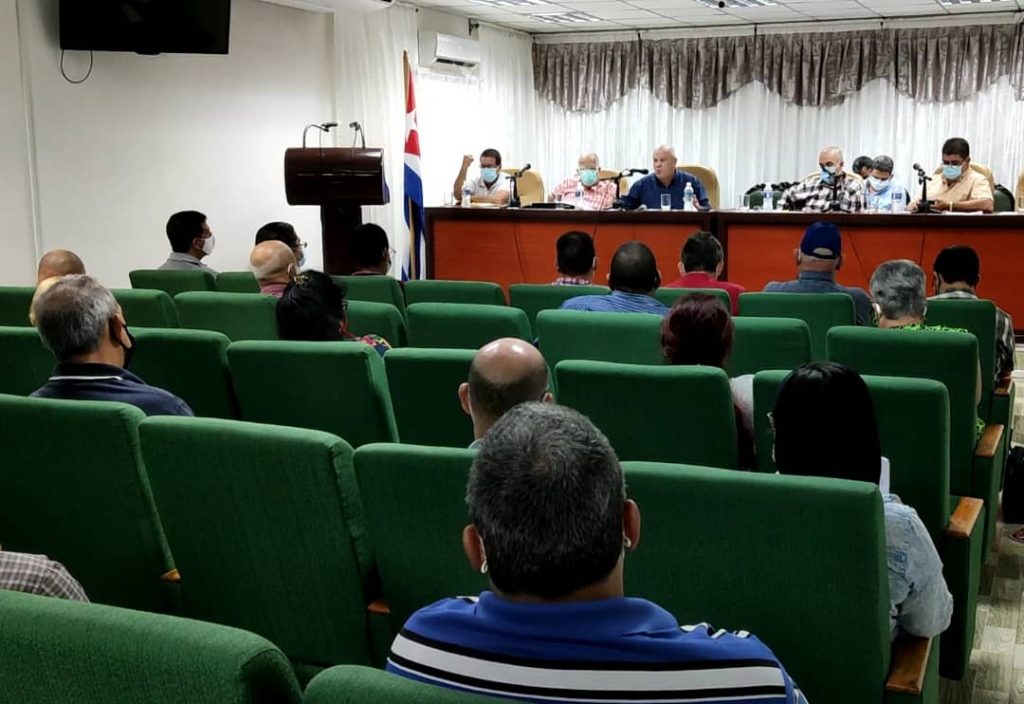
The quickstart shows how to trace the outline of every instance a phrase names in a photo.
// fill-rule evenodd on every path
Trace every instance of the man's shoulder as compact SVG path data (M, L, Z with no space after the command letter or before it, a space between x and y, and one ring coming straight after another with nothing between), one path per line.
M789 292L799 287L800 283L799 280L791 280L787 281L772 281L765 285L763 292Z
M181 399L172 393L159 387L151 385L133 375L125 380L127 393L125 401L137 406L149 415L165 415L188 416L195 415L190 407Z
M601 300L605 298L605 295L598 294L598 295L589 294L587 295L576 296L566 300L560 305L560 309L567 310L592 310L596 304L600 306Z
M853 287L836 284L836 288L838 292L845 293L856 299L858 299L870 302L870 298L865 290L858 287Z

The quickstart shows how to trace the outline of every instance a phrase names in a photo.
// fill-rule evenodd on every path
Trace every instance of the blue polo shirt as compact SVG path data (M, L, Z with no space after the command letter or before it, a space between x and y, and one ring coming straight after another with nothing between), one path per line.
M664 316L668 311L668 307L660 301L652 296L645 294L629 293L616 290L608 294L590 295L579 296L568 299L560 305L560 309L599 312L617 312L648 313Z
M649 601L629 597L566 603L513 603L485 590L479 597L446 598L413 614L394 641L386 666L390 672L430 684L488 695L534 701L584 702L611 701L650 702L714 701L718 704L805 704L804 698L769 648L751 634L717 631L705 624L681 627L671 614Z
M870 298L864 290L854 287L849 287L837 284L833 274L825 272L816 272L808 271L799 273L797 279L785 282L770 282L764 287L764 292L803 293L846 293L852 297L855 305L856 313L856 321L858 325L871 325L873 320Z
M627 195L622 198L623 207L632 210L644 205L651 210L659 210L661 206L660 196L664 193L671 194L672 210L684 210L684 194L687 183L692 184L694 194L697 198L702 209L710 209L710 205L705 188L700 180L691 174L677 170L671 183L668 187L664 186L653 173L645 176L633 183Z
M58 365L45 385L30 395L34 397L57 399L122 402L137 406L149 416L159 415L194 416L191 408L183 401L165 390L148 385L140 378L120 367L94 363L75 364L67 363Z

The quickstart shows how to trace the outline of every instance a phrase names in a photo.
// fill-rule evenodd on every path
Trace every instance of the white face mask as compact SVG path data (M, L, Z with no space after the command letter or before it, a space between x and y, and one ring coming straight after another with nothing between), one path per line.
M303 249L300 257L297 263L298 269L301 270L307 264L307 259L305 249Z
M202 244L201 248L204 253L208 256L212 254L214 250L215 246L215 236L211 234L211 236L202 240Z

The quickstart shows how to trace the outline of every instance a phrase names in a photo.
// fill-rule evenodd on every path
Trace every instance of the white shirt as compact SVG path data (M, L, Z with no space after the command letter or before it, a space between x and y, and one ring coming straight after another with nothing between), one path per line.
M510 184L506 174L499 172L497 180L488 187L479 175L471 178L467 178L463 187L469 187L471 190L471 196L492 196L502 192L510 192Z

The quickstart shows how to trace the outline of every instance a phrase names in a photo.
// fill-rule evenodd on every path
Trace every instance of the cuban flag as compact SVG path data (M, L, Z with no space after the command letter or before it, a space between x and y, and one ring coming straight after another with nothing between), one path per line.
M409 237L407 261L403 265L402 280L425 278L425 254L424 227L425 217L423 191L423 184L420 172L420 146L418 134L412 72L408 52L403 52L405 84L406 112L406 126L404 160L404 215Z

